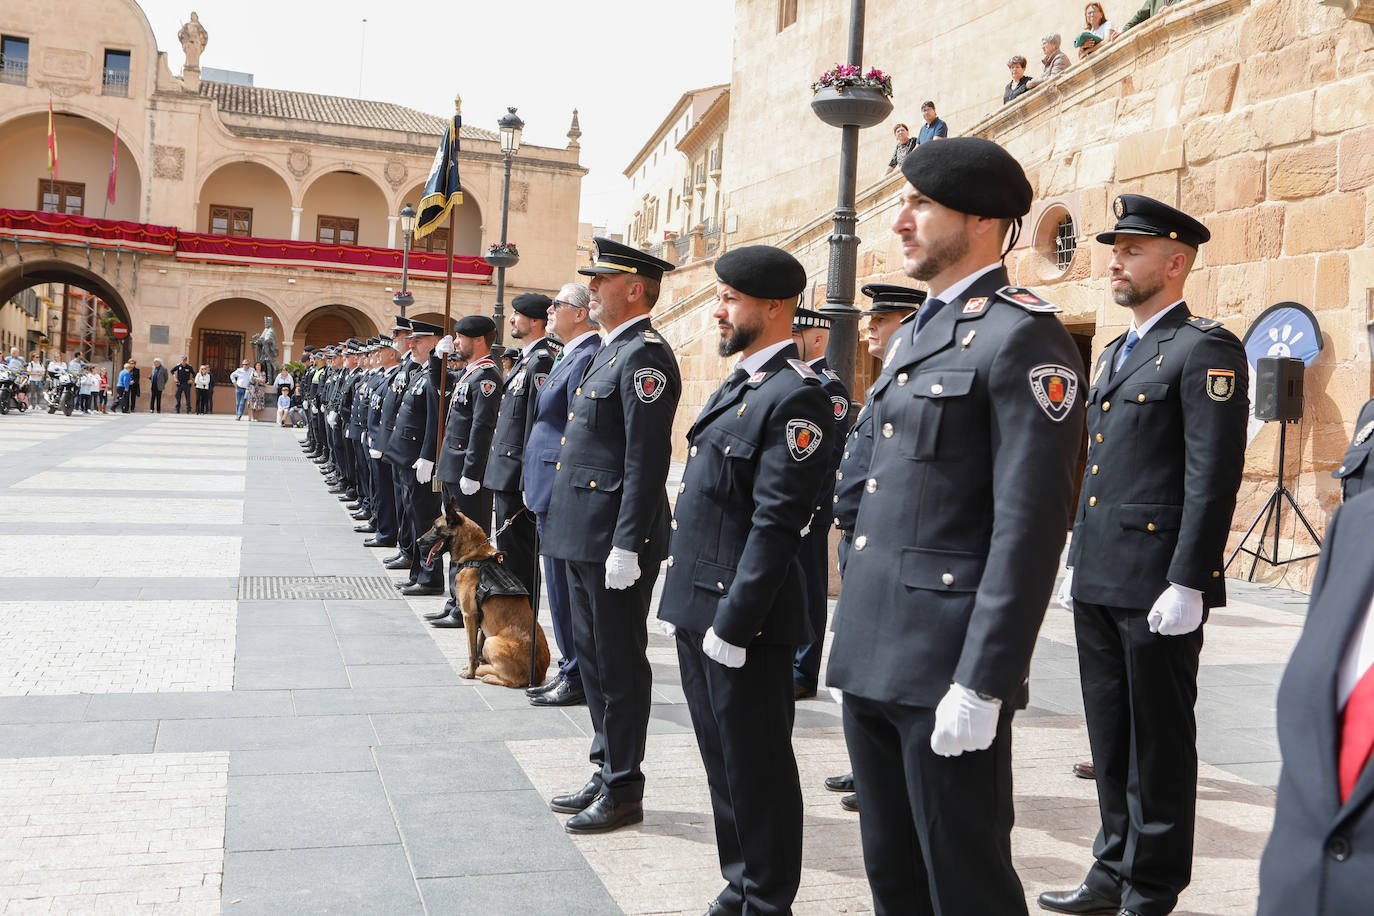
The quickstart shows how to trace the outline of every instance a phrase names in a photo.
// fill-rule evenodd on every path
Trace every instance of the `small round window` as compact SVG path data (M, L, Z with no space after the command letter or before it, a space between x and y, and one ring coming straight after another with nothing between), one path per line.
M1061 271L1066 271L1071 264L1077 245L1075 225L1071 215L1065 212L1055 225L1055 261L1057 268Z
M1070 270L1077 250L1078 240L1078 228L1072 214L1061 204L1051 204L1041 215L1035 226L1032 244L1037 254L1039 280L1046 282L1062 279Z

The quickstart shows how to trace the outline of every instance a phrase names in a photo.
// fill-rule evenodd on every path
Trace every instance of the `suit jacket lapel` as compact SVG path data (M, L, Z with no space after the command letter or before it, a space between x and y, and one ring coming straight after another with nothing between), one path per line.
M1137 370L1159 358L1160 344L1173 338L1182 324L1186 323L1190 315L1185 303L1169 312L1140 339L1118 371L1100 389L1103 396L1110 394ZM1113 364L1125 339L1124 335L1113 353ZM1110 366L1106 373L1110 374Z
M1318 770L1324 782L1329 782L1329 797L1339 805L1332 828L1359 810L1374 793L1374 764L1366 764L1348 800L1343 804L1339 803L1338 757L1340 741L1340 715L1335 705L1336 683L1339 664L1368 608L1374 589L1374 565L1346 563L1339 568L1333 566L1328 575L1336 579L1324 585L1322 596L1330 594L1333 601L1346 612L1330 629L1329 657L1332 661L1322 681L1324 706L1330 712L1319 719L1322 738L1318 743ZM1349 520L1355 528L1355 532L1346 531L1342 536L1348 542L1367 543L1374 534L1374 510L1365 505L1362 517Z
M749 391L753 390L763 383L770 374L789 368L786 361L798 358L798 352L794 345L789 345L770 357L759 371L765 377L755 380L756 373L743 383L738 385L727 395L722 396L725 383L715 391L688 431L687 438L690 442L698 431L722 413L743 399Z
M997 290L1009 284L1006 268L1000 267L978 278L968 288L948 302L916 333L915 327L919 319L914 319L897 332L902 338L899 351L895 355L891 366L884 370L885 375L894 375L896 370L907 368L954 344L963 308L971 298L994 297ZM986 305L976 313L980 318L986 309Z

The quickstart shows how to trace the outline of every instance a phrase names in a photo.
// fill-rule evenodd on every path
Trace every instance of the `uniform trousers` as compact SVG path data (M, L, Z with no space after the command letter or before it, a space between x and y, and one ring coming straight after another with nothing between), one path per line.
M374 484L373 492L372 521L377 530L375 537L381 541L393 541L397 539L397 522L394 487L391 464L383 459L374 459L369 456L368 460L371 466Z
M404 486L405 500L405 513L409 526L409 536L412 547L410 572L412 578L417 584L428 587L441 587L444 581L442 552L436 556L432 564L426 568L424 552L414 548L415 542L429 530L442 510L442 501L439 493L434 491L432 482L419 483L411 470Z
M506 554L506 565L531 595L535 594L535 580L538 560L537 539L537 528L533 514L527 510L519 492L492 490L495 515L494 530L499 531L510 520L509 525L496 537L496 547Z
M407 477L413 483L415 473L409 468L391 464L395 512L396 511L398 550L410 558L415 555L411 524L409 517L407 493Z
M644 757L651 700L652 672L647 657L647 616L662 557L655 555L640 554L640 578L627 589L611 590L604 587L605 564L569 561L567 567L574 640L594 734L588 760L600 769L593 779L599 782L602 791L615 803L642 801L645 780L640 765Z
M186 412L190 413L192 409L192 399L191 395L192 389L190 386L177 385L174 393L175 403L175 413L182 413L182 403L184 398L185 402Z
M1203 643L1202 627L1180 636L1159 636L1148 631L1148 610L1110 607L1075 600L1074 619L1085 713L1102 821L1093 849L1096 860L1085 882L1099 893L1144 916L1170 913L1191 877L1198 767L1195 712L1199 658Z
M794 646L750 644L743 667L730 669L707 657L701 648L703 634L679 630L676 639L682 684L708 780L721 873L729 885L716 898L727 911L766 914L789 914L800 883L802 863L802 794L791 740L795 712L791 672L796 652Z
M360 501L364 507L370 510L373 500L371 465L367 455L367 451L362 439L365 433L355 427L351 430L353 437L350 441L354 466L359 486Z
M815 691L818 682L828 617L829 555L829 524L822 526L822 521L830 521L819 514L813 519L811 530L803 537L798 555L804 571L807 611L816 639L810 644L796 650L793 677L796 685ZM823 495L828 503L831 494L827 492Z
M860 825L864 862L877 916L1007 916L1027 913L1023 889L1012 863L1010 835L1014 820L1011 760L1011 712L1003 710L991 748L954 757L939 757L930 747L935 709L881 702L846 694L842 705L844 729L860 807Z
M573 684L580 684L581 677L573 631L566 561L549 556L543 556L544 584L543 592L547 597L555 638L560 654L558 675ZM542 514L536 518L538 532L541 540L547 516Z

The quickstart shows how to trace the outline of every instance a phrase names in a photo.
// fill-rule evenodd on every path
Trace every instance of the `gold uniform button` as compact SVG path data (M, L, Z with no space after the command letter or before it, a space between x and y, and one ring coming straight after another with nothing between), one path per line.
M556 470L561 470L561 462L557 462L556 465Z
M860 551L866 548L867 542L867 537L864 535L859 535L854 542L854 549Z
M1095 496L1091 496L1087 504L1091 507L1097 505L1097 499Z
M717 588L723 591L725 590L725 586L723 582L719 581L715 584Z
M1145 402L1146 398L1145 394L1142 393L1137 395L1137 401L1142 403Z
M1147 523L1147 530L1152 532L1156 530L1156 525L1152 522Z
M836 480L841 482L844 478L843 471L836 471Z
M731 453L732 447L728 445L727 445L724 450L724 454L728 455L729 454Z
M591 480L589 483L589 487L592 488L596 488L597 484L595 480Z
M884 424L882 428L882 435L886 438L891 438L894 433L894 428L891 422Z
M1213 571L1212 576L1214 578L1218 578L1222 575L1220 571Z
M896 378L898 386L903 386L907 383L908 379L908 373L899 373Z
M561 437L560 442L560 444L566 444L566 437Z
M878 485L875 478L870 478L866 483L865 488L869 494L876 492Z
M843 458L845 459L849 459L850 457L850 453L847 449L843 454ZM1344 468L1342 468L1343 472Z
M693 457L697 455L698 451L698 447L692 446L689 450L689 455Z
M595 389L590 391L590 395L591 399L596 397L596 393Z
M942 583L947 586L952 586L955 582L955 578L953 574L945 571L941 578Z
M839 499L838 495L832 497L832 501L834 504L838 504Z
M1095 437L1097 443L1101 443L1105 440L1101 433L1097 433Z
M569 411L568 418L570 420L574 419L574 413Z
M930 392L937 395L943 393L943 385L939 383L931 384Z
M575 395L581 396L582 391L581 387L577 387L575 390Z
M1111 406L1110 401L1104 401L1102 405L1102 411L1105 412L1109 411Z
M678 530L678 524L674 518L670 522L670 526L672 530Z
M1096 476L1099 472L1099 465L1093 465L1091 469L1091 474Z

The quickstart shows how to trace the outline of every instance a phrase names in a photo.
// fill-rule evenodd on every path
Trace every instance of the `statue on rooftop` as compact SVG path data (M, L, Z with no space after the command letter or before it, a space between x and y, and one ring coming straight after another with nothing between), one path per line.
M200 57L208 42L208 33L200 22L196 12L191 12L190 22L183 24L177 36L183 48L185 56L185 68L198 70L200 66Z

